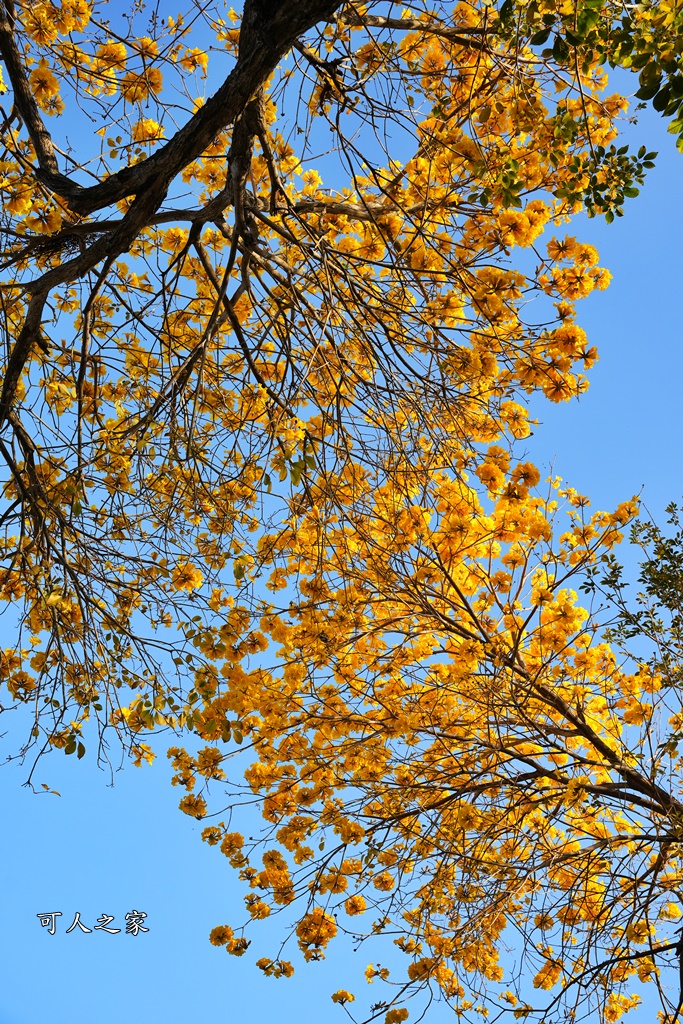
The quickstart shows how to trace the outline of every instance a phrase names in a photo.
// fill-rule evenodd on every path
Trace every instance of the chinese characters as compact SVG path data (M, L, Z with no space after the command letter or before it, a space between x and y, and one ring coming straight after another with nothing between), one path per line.
M110 927L115 920L114 916L103 913L92 928L82 922L80 912L77 911L70 926L65 931L66 935L77 929L85 933L91 933L95 931L102 931L111 934L121 933L122 929L117 927ZM147 917L146 913L134 909L125 914L125 934L135 936L150 931L143 923ZM54 912L45 912L37 914L41 927L47 928L49 935L55 935L57 930L57 918L62 917L62 912L56 911Z

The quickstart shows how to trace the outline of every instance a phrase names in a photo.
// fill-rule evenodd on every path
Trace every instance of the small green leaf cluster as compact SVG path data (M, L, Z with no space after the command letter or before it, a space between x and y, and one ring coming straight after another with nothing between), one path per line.
M557 191L558 197L565 198L570 202L582 202L590 218L603 214L608 224L618 217L623 216L624 199L637 197L640 190L637 186L643 184L646 170L654 167L655 152L648 152L643 145L635 156L628 154L628 144L618 148L611 144L610 148L596 146L588 156L574 157L569 166L577 184L565 186Z
M679 137L676 144L679 151L683 151L683 11L674 9L671 4L667 8L647 1L639 5L631 17L627 40L621 43L610 55L610 64L627 67L639 73L639 88L635 95L639 100L652 102L653 107L665 117L673 119L668 130ZM637 12L648 15L639 22L637 18Z
M494 201L498 202L505 208L522 208L523 203L520 195L525 187L525 183L519 175L520 165L518 160L508 157L501 167L493 174L483 165L477 165L473 170L475 176L484 179L489 179L483 189L472 192L468 197L468 201L475 202L487 205Z
M672 119L669 131L678 136L677 148L683 152L683 9L668 0L644 0L628 8L606 0L582 0L570 10L558 7L555 11L542 10L537 0L527 4L516 0L505 0L498 12L496 32L500 38L521 46L544 47L540 57L558 64L574 66L585 74L596 62L639 72L639 87L636 97L653 105L664 116Z
M614 17L605 10L605 0L585 0L577 5L570 13L564 13L559 10L553 12L541 11L540 6L535 0L528 4L515 5L514 0L505 0L498 12L499 17L497 31L502 38L509 39L516 36L520 42L524 38L531 47L545 46L553 35L552 46L546 47L541 54L545 59L552 59L563 66L578 58L579 64L585 70L595 62L606 58L614 25Z
M604 556L602 566L590 569L581 590L594 595L599 592L617 612L604 639L626 651L631 651L633 640L650 647L648 662L652 671L661 678L662 686L669 689L683 687L683 508L671 503L667 508L668 528L663 529L651 521L636 520L631 529L630 541L643 552L638 580L639 590L632 600L627 595L623 569L612 554ZM668 737L666 743L676 744L683 738L683 734L675 732Z

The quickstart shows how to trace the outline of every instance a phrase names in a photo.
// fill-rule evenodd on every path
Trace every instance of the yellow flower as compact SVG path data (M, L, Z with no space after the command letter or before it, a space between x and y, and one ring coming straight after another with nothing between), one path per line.
M355 1001L355 996L351 993L346 990L339 990L332 994L331 998L333 1002L338 1003L343 1005L344 1003L349 1002Z
M142 103L152 94L157 94L162 90L163 80L161 72L158 68L150 67L140 73L130 72L123 77L120 84L121 93L124 99L132 103Z
M574 262L579 265L584 266L594 266L598 263L599 255L597 250L594 246L583 243L576 246L573 255Z
M71 27L82 31L89 23L91 16L91 4L86 0L62 0L62 11L68 10L69 20L73 23Z
M547 250L549 258L554 261L559 261L571 258L577 246L576 238L572 236L567 236L561 241L553 237L547 244Z
M160 141L164 136L164 129L153 119L145 118L140 120L133 126L132 133L132 139L136 142L153 142Z
M173 227L163 234L162 249L168 252L176 252L187 242L188 232L180 227Z
M437 962L436 958L428 957L419 960L409 965L407 973L410 980L425 980L430 976Z
M296 933L298 937L298 944L307 960L321 956L320 952L337 933L337 926L333 917L325 912L320 908L314 908L311 912L307 913L299 922L296 927Z
M505 479L503 474L497 466L485 461L482 465L477 467L474 472L479 478L483 485L491 492L497 492L502 488Z
M44 109L45 104L54 96L59 92L59 82L53 73L49 68L46 61L42 59L37 68L30 73L29 80L32 91L39 105Z
M526 215L520 211L506 210L500 214L499 221L501 236L505 244L509 246L524 246L529 244L531 240L530 224Z
M139 744L132 747L133 761L134 765L140 767L143 759L150 764L154 762L155 754L147 744Z
M218 946L227 944L233 938L233 931L228 925L214 927L210 934L210 941L213 945Z
M501 403L501 417L512 435L517 439L521 439L529 436L530 431L528 423L528 412L525 408L514 402L509 401Z
M214 747L205 747L197 753L197 771L201 774L208 778L217 779L225 778L225 774L220 766L223 756L219 749Z
M401 1024L401 1022L407 1019L409 1015L409 1011L404 1008L398 1008L389 1010L385 1016L385 1024Z
M198 48L191 48L186 50L183 56L180 60L180 64L189 71L194 71L201 69L202 74L205 74L208 64L208 54L204 51Z
M11 213L21 217L31 209L33 202L33 192L31 187L25 187L18 191L12 193L8 199L4 201L5 208Z
M362 895L357 894L348 898L344 904L345 909L347 914L351 916L362 914L366 909L366 901Z
M382 980L386 980L389 976L389 969L381 967L380 965L369 964L364 972L366 979L369 985L373 982L374 978L378 977Z
M534 979L533 984L535 988L540 988L544 990L549 990L556 984L561 974L561 965L554 961L547 959L543 966Z
M550 336L553 348L566 355L576 357L580 355L587 347L587 337L585 331L574 323L567 323L556 329Z
M217 845L221 837L221 832L219 826L209 826L202 831L201 836L202 840L211 846Z
M40 3L26 10L23 19L24 28L31 39L40 46L50 45L56 38L58 31L52 12L52 4Z
M607 269L595 267L591 269L590 274L589 274L595 288L602 291L608 287L612 279L612 275Z
M189 592L200 588L203 581L203 574L198 568L188 561L180 561L172 572L171 583L172 588L176 590L185 590Z
M185 813L198 819L204 817L207 809L205 801L203 797L189 794L180 801L179 808Z
M142 37L138 39L134 45L139 54L144 58L150 59L158 55L158 43L149 37Z
M27 219L27 227L31 230L37 233L44 233L48 234L56 232L60 229L62 222L61 212L58 208L54 207L34 207L34 216Z
M294 968L290 962L281 960L272 960L269 958L265 957L260 959L256 962L256 966L263 971L266 976L272 976L277 978L282 977L291 977L294 972Z
M244 842L243 836L239 833L233 832L225 834L220 848L222 853L226 856L232 856L236 853L240 852L243 846Z
M648 922L643 920L633 922L626 927L626 935L629 940L636 944L643 944L647 942L651 934L652 929Z
M554 918L549 913L546 912L535 915L534 922L537 927L543 930L551 929L554 923Z
M269 916L271 911L269 905L252 894L245 897L245 903L252 919L261 920Z
M109 68L125 66L127 51L125 45L122 43L112 41L105 44L99 45L96 52L97 60L101 66Z
M360 843L365 834L365 830L359 823L353 822L348 819L342 819L335 827L334 831L339 834L343 843L348 845Z

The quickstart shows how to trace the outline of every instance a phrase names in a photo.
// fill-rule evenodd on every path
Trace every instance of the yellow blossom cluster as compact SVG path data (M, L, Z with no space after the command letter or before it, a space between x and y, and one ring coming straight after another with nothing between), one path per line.
M578 301L610 283L595 248L562 231L585 191L606 184L606 165L587 170L616 135L625 101L605 94L600 49L586 45L573 63L537 56L538 18L566 27L567 3L513 4L513 22L486 2L341 5L271 68L265 47L246 72L240 15L204 10L209 42L179 16L143 24L136 13L125 41L112 35L98 0L19 3L12 34L25 78L6 60L20 115L4 119L0 182L5 218L2 301L8 354L2 390L3 519L0 529L0 597L17 622L17 643L0 653L0 680L11 702L31 708L30 741L82 758L91 739L115 729L138 766L153 760L146 734L172 727L182 738L168 751L183 813L200 820L212 813L212 785L230 778L261 806L263 842L232 819L201 828L244 883L248 924L291 907L294 940L306 960L320 960L340 931L370 939L390 934L404 955L406 992L439 989L459 1015L489 1013L487 991L523 1016L529 1004L501 954L511 934L524 935L524 977L542 993L588 992L606 1022L636 1006L629 979L657 977L631 950L669 937L683 883L678 741L683 715L654 666L629 664L601 635L597 612L582 596L638 511L635 498L610 513L591 512L587 498L542 475L526 453L530 395L561 403L584 394L597 354L579 320ZM211 942L241 956L250 942L226 924L212 931ZM65 108L87 128L88 146L72 146L59 115ZM208 57L219 47L231 71L213 98ZM265 976L288 977L294 968L278 955L256 961ZM409 1015L387 988L385 1024L399 1024ZM341 170L308 160L328 138ZM394 984L379 963L366 971L368 982ZM534 29L511 50L512 32L527 19ZM355 997L341 988L331 998L344 1007Z

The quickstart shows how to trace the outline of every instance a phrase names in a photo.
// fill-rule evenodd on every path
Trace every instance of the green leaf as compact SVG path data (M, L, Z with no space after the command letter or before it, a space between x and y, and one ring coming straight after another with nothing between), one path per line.
M671 97L669 86L665 85L656 95L652 101L654 109L661 112L665 109L669 102Z
M631 67L635 70L641 69L651 62L651 53L639 53L631 61Z
M584 10L578 15L576 28L578 33L582 36L586 35L588 31L597 25L601 18L601 12L596 10Z
M661 75L658 79L641 87L635 94L636 98L644 100L650 100L656 95L659 90L661 79Z
M541 45L545 43L549 37L551 29L547 28L539 31L532 36L529 41L531 45L536 46Z
M568 62L570 55L570 49L564 37L557 35L553 47L553 55L558 62L563 64Z
M662 114L666 117L670 117L677 113L681 107L683 102L680 98L676 97L671 97L670 101L667 105Z

